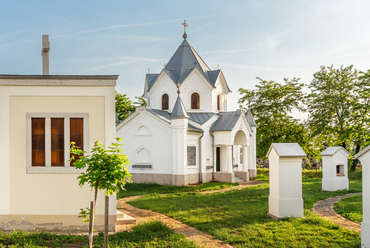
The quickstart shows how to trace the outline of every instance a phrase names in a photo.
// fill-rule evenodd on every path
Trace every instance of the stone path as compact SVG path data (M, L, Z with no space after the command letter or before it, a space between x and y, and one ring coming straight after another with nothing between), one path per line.
M163 214L147 210L140 209L132 206L128 204L128 202L137 199L142 196L132 196L117 200L117 208L129 215L136 218L137 224L140 224L152 220L157 220L162 222L168 225L171 229L175 230L175 232L186 235L187 239L194 241L196 245L208 248L229 247L233 247L219 240L215 239L211 236L194 228L184 224ZM207 194L221 192L225 192L237 189L239 190L248 187L260 184L265 181L250 181L248 182L243 182L236 186L219 190L215 190L199 192L196 193L203 194ZM132 225L116 225L116 231L120 231L129 230Z
M360 195L363 193L351 193L342 196L338 196L319 201L319 202L315 203L314 207L312 209L313 212L317 214L321 217L328 220L340 225L344 228L361 233L361 227L360 225L345 218L336 213L333 208L334 203L339 202L342 198L346 198L355 195Z

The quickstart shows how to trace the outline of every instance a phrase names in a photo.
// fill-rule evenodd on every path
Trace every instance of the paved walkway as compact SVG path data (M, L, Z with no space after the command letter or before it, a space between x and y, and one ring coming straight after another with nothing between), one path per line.
M363 193L351 193L342 196L338 196L319 201L319 202L315 203L314 207L312 209L313 212L317 214L321 217L328 220L340 225L344 228L361 233L361 227L360 225L345 218L336 213L333 208L334 203L339 202L342 198L346 198L355 195L360 195Z
M222 242L222 241L215 239L211 236L194 228L184 224L163 214L151 211L140 209L132 206L127 203L142 196L132 196L117 200L117 208L129 215L136 218L137 224L140 224L152 220L157 220L162 222L168 225L171 229L175 230L175 232L186 235L187 239L194 241L196 245L208 248L218 248L225 247L229 248L233 246L231 246ZM265 181L252 181L248 182L243 182L236 186L219 190L214 190L208 191L198 192L196 193L203 194L207 194L221 192L225 192L237 189L241 189L263 183ZM116 227L116 231L130 230L131 225L120 225Z

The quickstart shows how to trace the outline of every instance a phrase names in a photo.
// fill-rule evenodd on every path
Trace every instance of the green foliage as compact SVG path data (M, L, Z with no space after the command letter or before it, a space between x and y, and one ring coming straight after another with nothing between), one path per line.
M123 154L119 143L121 139L116 137L117 143L112 143L107 149L98 141L95 142L90 154L87 154L74 145L74 142L71 143L70 151L72 155L71 160L74 160L74 156L81 156L74 163L74 167L77 169L86 169L78 177L80 187L86 183L92 188L101 190L105 190L107 195L110 195L121 190L123 190L126 183L131 181L127 166L129 163L127 156Z
M140 106L146 106L147 104L147 102L145 98L144 97L140 97L136 96L136 98L135 96L136 102L133 103Z
M90 219L90 208L88 207L84 209L82 208L80 208L80 212L78 216L78 218L83 218L83 222L85 223L89 223ZM93 214L96 214L96 210L95 208L95 213Z
M119 94L116 90L115 95L115 109L119 120L121 121L128 117L129 115L135 111L135 107L129 99L126 94Z
M157 195L146 196L130 202L133 206L163 213L209 234L231 245L238 247L359 247L361 242L359 234L342 228L338 225L325 220L312 213L311 209L315 202L338 195L342 195L351 192L358 192L362 190L361 180L350 180L350 189L336 192L321 192L321 178L308 178L316 176L314 171L306 171L307 175L303 179L303 194L305 213L305 218L293 218L274 221L267 216L268 208L269 185L266 183L241 190L235 190L222 193L206 194L173 194L165 196ZM265 168L264 175L269 172Z
M126 184L125 189L117 193L117 198L122 198L130 196L140 195L161 194L177 193L184 192L199 192L204 191L215 190L232 187L238 185L238 183L230 183L213 182L209 183L203 183L198 185L190 186L184 186L162 185L154 183L140 183L138 184L134 183Z
M339 202L335 203L333 207L336 212L346 218L350 220L359 224L360 224L363 219L362 200L362 196L360 195L357 195L342 199Z
M261 158L265 158L268 150L272 143L288 142L295 142L299 143L306 153L310 153L312 149L307 135L307 131L304 125L290 115L292 110L296 109L300 111L305 111L303 106L304 100L304 96L302 92L302 88L305 84L299 83L299 79L294 78L290 80L285 78L283 84L273 81L267 81L257 78L260 81L255 90L251 90L240 88L238 93L242 96L239 100L240 105L247 103L256 120L257 126L257 157Z
M308 123L312 136L317 143L317 147L323 149L329 146L342 146L352 153L352 155L357 153L363 148L370 144L370 71L360 73L352 66L336 68L333 65L328 67L322 66L320 71L314 74L314 78L309 85L311 92L308 96L308 110L309 114ZM355 170L356 161L350 161L351 169Z
M166 225L158 221L150 221L133 227L133 231L128 231L120 232L110 235L109 243L109 247L167 247L176 247L183 248L197 247L193 242L186 239L184 235L176 233ZM0 247L24 247L28 248L45 247L87 247L88 239L86 235L67 235L41 232L36 232L14 231L8 234L6 234L0 231ZM104 236L101 234L95 237L95 243L94 247L103 247L104 241Z

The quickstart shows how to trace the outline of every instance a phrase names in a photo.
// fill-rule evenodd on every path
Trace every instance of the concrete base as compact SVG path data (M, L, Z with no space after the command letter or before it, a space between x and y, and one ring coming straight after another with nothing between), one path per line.
M322 181L322 190L325 191L333 191L349 189L349 182L347 177L338 177L336 178L323 178Z
M135 183L157 183L163 185L171 185L172 183L172 175L170 174L158 174L140 173L131 173L132 177L131 178L134 184Z
M234 173L220 172L216 172L215 174L215 178L214 180L219 182L234 183L235 183L235 177Z
M302 217L304 216L303 205L303 199L285 199L269 196L269 215L275 216L275 217L279 219L284 218L298 217Z
M212 181L213 180L212 173L213 172L204 172L206 173L202 173L202 183L207 183Z
M249 173L249 178L253 178L257 177L257 169L248 169Z
M82 219L74 215L8 215L0 215L0 230L9 231L16 230L35 231L33 230L46 231L61 231L80 232L84 232L88 231L88 224L83 223ZM100 231L104 230L104 215L97 215L95 221L94 229ZM116 215L109 215L109 225L108 227L109 231L115 231L116 219Z
M248 180L249 182L249 172L240 171L236 171L234 172L235 176L236 176L242 179L247 182Z
M370 222L363 222L365 221L361 222L361 247L365 248L370 248Z
M172 181L171 185L179 186L183 186L188 184L187 175L172 175Z

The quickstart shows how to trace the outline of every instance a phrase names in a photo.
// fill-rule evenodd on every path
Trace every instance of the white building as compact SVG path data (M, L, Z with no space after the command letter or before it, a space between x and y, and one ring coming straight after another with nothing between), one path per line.
M72 75L49 75L48 56L49 39L44 35L43 40L44 75L8 75L0 74L0 154L1 158L0 167L0 229L7 230L19 229L26 230L87 230L88 226L78 216L81 208L87 208L95 195L88 186L79 187L77 177L81 171L72 167L70 161L69 144L72 140L85 151L89 151L94 145L94 141L99 140L104 144L114 142L115 134L115 118L114 98L117 75L94 76ZM102 229L104 222L104 192L99 192L97 206L96 229ZM116 220L116 196L110 196L109 229L114 231Z
M322 191L335 191L340 190L349 189L348 170L348 157L350 154L345 148L341 147L329 147L321 153L322 159L323 172L322 187Z
M117 136L123 139L123 149L130 161L129 171L133 175L132 180L137 183L150 182L165 184L182 185L213 181L233 182L239 178L246 180L256 176L256 125L251 113L241 109L231 112L227 112L227 96L230 91L222 70L211 70L194 49L188 42L186 33L184 33L184 40L161 72L156 74L146 74L144 94L149 106L138 107L136 111L117 126Z

